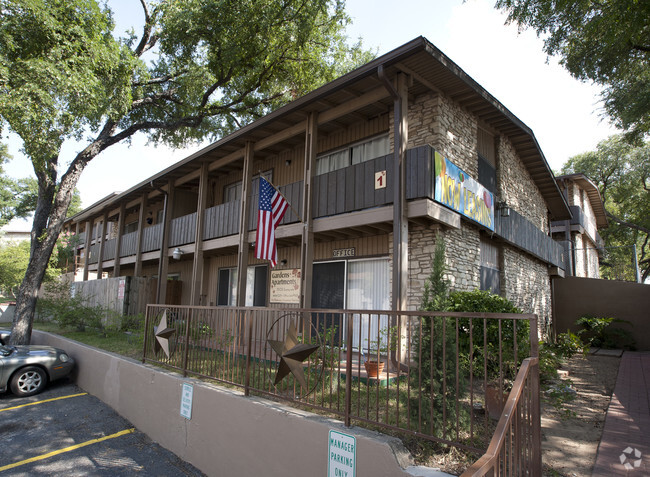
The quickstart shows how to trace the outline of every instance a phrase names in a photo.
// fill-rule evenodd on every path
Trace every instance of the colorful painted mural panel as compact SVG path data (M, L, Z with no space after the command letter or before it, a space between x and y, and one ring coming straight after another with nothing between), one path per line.
M435 152L435 185L434 200L493 231L494 227L494 211L495 207L493 194L477 181L469 176L461 169L437 152Z

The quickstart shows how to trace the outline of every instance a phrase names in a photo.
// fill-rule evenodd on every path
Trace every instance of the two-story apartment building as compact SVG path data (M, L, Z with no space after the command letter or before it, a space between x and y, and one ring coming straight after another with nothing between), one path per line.
M573 276L591 278L599 278L599 258L604 245L603 240L597 231L608 226L604 205L597 186L584 174L579 173L555 177L559 186L566 198L573 216L572 220L552 221L552 236L565 246L566 267L565 271L568 276Z
M539 313L542 324L551 318L551 276L564 274L563 247L551 238L551 220L571 220L571 213L532 131L431 43L420 37L246 126L124 192L106 198L70 219L65 227L81 235L80 251L87 256L87 272L169 278L161 281L157 300L198 305L296 306L359 309L417 309L430 270L435 242L444 239L449 277L454 290L488 289L505 296L527 312ZM259 175L268 178L284 194L292 207L276 230L279 263L272 271L266 262L254 258L253 245L256 229Z

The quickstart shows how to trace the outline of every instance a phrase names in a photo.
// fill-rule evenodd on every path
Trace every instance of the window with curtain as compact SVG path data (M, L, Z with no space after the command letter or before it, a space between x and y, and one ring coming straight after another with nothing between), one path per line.
M242 181L234 183L224 187L224 203L226 203L240 200L241 199L243 187L242 186ZM269 181L272 181L272 169L262 173L262 177L263 177ZM253 182L258 179L261 175L257 174L252 177Z
M386 310L390 309L390 287L388 259L348 261L347 278L347 309ZM375 340L379 335L379 329L386 329L388 325L388 316L376 314L372 315L361 315L355 314L353 324L353 338L352 345L354 349L362 348L367 351L370 340Z
M330 153L319 156L316 160L316 175L320 175L379 157L389 154L390 145L389 136L386 134L344 148Z
M245 300L245 306L266 306L267 292L267 285L268 265L259 265L257 266L248 266L247 271L246 291ZM219 274L217 298L217 305L222 306L236 306L237 300L237 287L238 273L237 268L225 268L219 270Z

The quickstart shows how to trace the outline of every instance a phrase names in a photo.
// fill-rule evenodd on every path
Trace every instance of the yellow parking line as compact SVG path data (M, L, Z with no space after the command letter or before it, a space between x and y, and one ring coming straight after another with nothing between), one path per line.
M24 407L31 406L48 402L60 400L75 397L86 395L89 393L80 393L78 394L77 394L48 399L40 401L24 404L17 406L1 409L0 408L0 412L22 408Z
M135 428L130 428L111 435L77 444L66 448L44 454L15 463L0 467L0 472L6 470L21 466L30 463L42 460L64 453L68 452L90 445L114 438L135 432Z

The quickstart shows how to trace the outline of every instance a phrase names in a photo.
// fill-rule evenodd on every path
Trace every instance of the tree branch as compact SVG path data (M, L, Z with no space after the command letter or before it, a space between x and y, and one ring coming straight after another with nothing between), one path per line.
M616 216L611 213L606 209L605 210L606 216L619 224L638 231L642 232L646 234L650 234L650 229L644 227L634 223L628 222Z
M139 57L145 52L152 48L155 44L157 40L157 36L151 34L153 25L152 22L152 18L149 12L148 7L145 0L140 0L140 2L144 12L145 20L143 30L143 35L140 42L133 53L138 57Z

